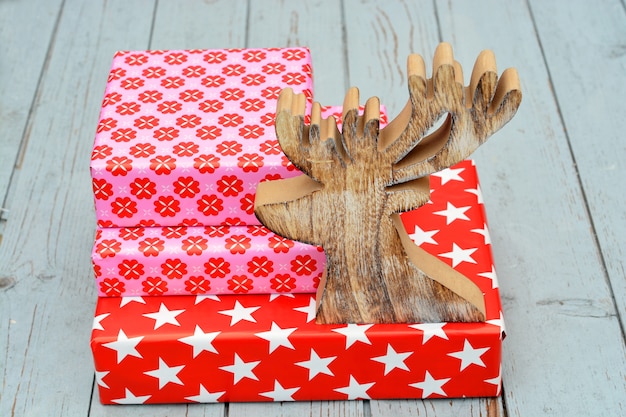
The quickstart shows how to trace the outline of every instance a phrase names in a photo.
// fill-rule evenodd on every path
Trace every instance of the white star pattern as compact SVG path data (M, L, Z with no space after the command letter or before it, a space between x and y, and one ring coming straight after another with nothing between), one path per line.
M406 371L410 371L408 367L404 362L413 352L407 352L399 353L394 350L391 344L387 344L387 351L385 355L376 357L372 357L371 360L381 363L385 365L384 374L385 376L394 369L398 368Z
M374 324L365 324L361 325L357 324L347 324L347 326L345 327L333 329L331 331L339 333L346 337L346 350L355 343L360 342L371 345L371 343L365 333Z
M490 245L491 243L490 235L486 224L484 224L482 229L472 229L471 232L479 234L483 236L485 246L486 245Z
M448 168L432 174L434 176L441 178L441 185L445 185L448 181L464 181L462 177L458 175L466 169L464 168Z
M93 325L92 326L92 330L104 330L104 328L102 326L101 321L110 315L110 313L103 313L105 314L101 314L94 317Z
M218 296L216 295L211 295L198 295L196 296L194 304L196 305L206 300L218 301L219 302L220 300Z
M442 339L449 340L447 335L443 329L446 323L425 323L421 324L417 324L409 325L409 327L419 330L423 331L423 336L422 345L429 341L432 337L438 337Z
M95 371L95 374L97 385L102 387L105 388L109 389L109 387L103 380L104 377L109 374L109 371Z
M312 297L310 297L309 303L307 306L296 308L293 310L298 311L307 314L307 317L306 322L308 323L315 319L316 315L316 300Z
M289 335L294 332L298 328L290 328L282 329L274 322L272 322L270 330L265 332L255 333L255 335L269 342L269 352L270 354L275 351L278 347L283 346L290 349L294 349L293 345L288 339Z
M140 355L136 348L137 346L143 338L143 336L128 338L122 329L119 330L117 341L105 343L102 345L117 352L117 361L118 365L126 356L132 356L142 358L141 353Z
M452 267L455 267L461 263L464 262L475 264L478 263L470 256L478 249L476 248L462 249L453 242L453 247L451 252L441 253L439 256L448 258L452 260Z
M190 345L193 347L193 358L196 358L202 351L206 351L217 354L218 352L212 344L214 340L221 332L216 332L204 333L200 326L196 325L193 335L177 339L182 343Z
M159 390L169 383L175 383L173 384L183 385L182 381L178 378L177 374L184 368L185 365L169 367L163 359L159 358L159 367L154 370L145 372L143 373L147 375L158 379L159 383Z
M334 376L333 372L329 369L328 365L338 357L334 356L321 358L311 347L310 359L306 361L298 362L294 364L309 369L309 381L313 379L316 375L320 374L324 374Z
M230 365L221 367L219 368L223 370L232 373L234 380L233 384L237 384L242 378L247 378L258 381L258 377L254 374L253 370L261 361L245 362L235 353L234 356L234 361L233 365Z
M479 185L474 189L465 189L464 191L469 193L474 194L477 196L477 203L480 204L484 204L484 202L480 186Z
M200 390L198 395L193 396L185 397L185 399L196 402L201 403L213 403L218 402L220 397L226 392L223 391L212 393L206 390L202 384L200 384Z
M274 390L266 392L260 392L259 395L264 396L270 398L274 401L294 401L293 397L292 397L295 392L299 390L299 387L291 388L287 389L283 387L276 379L274 385Z
M145 300L142 297L138 296L128 296L126 297L121 297L120 306L120 308L132 302L136 302L142 304L146 304Z
M415 225L414 233L410 234L409 236L414 243L419 246L425 243L434 244L436 245L438 243L432 237L440 231L438 230L424 231L417 225Z
M151 395L141 396L136 396L127 388L125 388L125 397L123 398L117 399L113 399L112 402L119 404L142 404L146 401L151 397Z
M461 360L460 371L462 371L472 364L475 364L482 367L487 367L484 363L481 358L482 355L489 350L489 347L483 348L479 348L475 349L470 343L466 338L464 344L463 350L451 353L447 355Z
M504 333L506 333L506 329L502 311L500 311L498 319L487 320L486 323L500 327L500 330L501 338Z
M254 307L245 307L237 300L235 304L233 309L220 311L217 313L226 315L231 316L231 321L230 326L232 326L240 321L244 320L256 323L256 319L252 318L252 314L261 307L258 306Z
M455 207L452 203L448 202L445 210L434 212L434 214L446 217L446 224L449 225L456 220L471 220L464 213L471 208L470 206L460 207Z
M498 386L497 387L496 396L500 395L502 378L502 366L500 365L499 369L498 374L496 377L489 379L484 380L484 382Z
M154 328L155 330L166 324L171 324L176 326L180 326L180 323L175 318L186 310L170 310L166 307L164 303L161 303L158 312L143 314L143 316L151 319L155 320Z
M492 289L498 288L498 282L497 275L495 269L495 268L492 264L491 271L489 272L481 273L477 274L482 277L490 279L492 282Z
M347 400L366 399L371 399L367 392L376 382L362 384L358 383L354 377L350 374L349 381L349 385L345 387L335 389L333 390L344 394L348 396Z
M448 396L443 389L442 386L452 378L434 379L428 371L426 371L425 378L422 382L414 383L408 385L422 390L422 398L426 398L433 394L438 394L444 396Z
M271 302L280 297L283 296L291 298L294 298L294 295L290 293L272 293L271 295L270 293L270 297L269 301Z

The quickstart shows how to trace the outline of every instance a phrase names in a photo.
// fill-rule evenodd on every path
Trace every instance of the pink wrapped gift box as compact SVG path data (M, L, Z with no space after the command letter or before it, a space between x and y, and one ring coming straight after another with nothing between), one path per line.
M287 86L311 99L312 91L312 74L310 54L307 48L273 48L269 49L151 51L120 52L116 54L109 77L97 130L91 162L92 181L98 224L103 227L132 227L144 225L143 220L149 219L151 224L159 226L241 224L259 224L252 211L255 189L259 181L293 176L299 173L282 154L273 128L276 100L281 89Z
M151 228L118 228L98 229L92 257L99 292L99 296L136 296L193 294L300 293L315 292L325 265L325 255L320 248L289 240L276 235L261 225L245 226L159 227Z
M157 295L245 293L306 293L315 292L325 265L325 257L320 248L292 241L276 235L261 225L237 226L238 219L225 219L228 225L214 226L187 226L153 227L156 223L152 218L140 222L144 227L98 227L92 254L92 258L99 296L134 296ZM338 106L323 106L322 117L334 116L341 128L342 108ZM381 105L381 127L387 124L386 109ZM236 217L240 211L233 206L232 212Z

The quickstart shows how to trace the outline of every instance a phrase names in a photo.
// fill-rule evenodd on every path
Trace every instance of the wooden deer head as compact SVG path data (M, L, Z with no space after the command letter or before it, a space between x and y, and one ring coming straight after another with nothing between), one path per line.
M317 323L377 323L483 321L485 314L482 293L473 282L412 243L397 214L426 204L429 198L429 175L463 160L513 117L521 101L521 92L516 69L506 69L498 81L494 55L489 51L482 52L476 61L469 86L464 88L461 67L453 58L451 46L439 44L434 57L433 78L426 79L424 60L417 54L408 57L408 82L410 99L402 112L383 129L379 129L379 101L374 96L366 102L363 116L358 116L359 96L356 87L348 91L343 106L343 128L340 134L334 118L321 119L319 103L313 103L310 126L304 123L305 97L284 89L277 102L276 131L283 153L305 174L291 179L263 182L257 188L255 214L264 225L276 233L287 238L324 247L328 262L317 295ZM442 116L446 120L435 132L426 134Z

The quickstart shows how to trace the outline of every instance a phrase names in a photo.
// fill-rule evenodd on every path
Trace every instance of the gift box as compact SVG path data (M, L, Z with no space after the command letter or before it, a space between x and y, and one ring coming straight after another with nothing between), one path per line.
M262 225L192 226L98 228L92 252L92 260L99 296L196 295L200 294L247 293L280 293L315 292L325 265L325 257L321 248L293 241L276 235ZM342 108L337 106L326 106L322 108L322 117L334 116L341 128ZM385 106L381 106L381 126L385 126L387 119ZM235 206L230 212L236 217L240 212Z
M107 84L92 154L91 169L97 219L100 227L173 226L186 225L259 224L252 211L256 185L263 179L279 179L299 174L282 153L275 136L274 119L276 100L281 89L287 87L304 94L310 102L312 87L312 71L309 51L305 48L274 48L270 49L140 51L120 52L115 55Z
M130 296L219 294L230 293L239 294L270 293L315 292L325 265L325 256L321 248L292 241L276 235L261 225L245 226L164 227L140 228L112 228L98 229L92 254L92 258L99 296Z
M501 386L500 365L504 327L484 208L474 166L470 160L433 175L431 181L431 202L402 216L403 223L414 242L476 283L484 295L487 322L465 323L319 325L315 323L315 294L219 295L156 297L104 297L98 299L91 342L101 403L109 404L195 402L321 400L465 397L499 395Z

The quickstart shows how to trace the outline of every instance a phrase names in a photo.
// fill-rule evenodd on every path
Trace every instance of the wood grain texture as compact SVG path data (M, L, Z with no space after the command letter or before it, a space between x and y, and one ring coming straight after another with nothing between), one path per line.
M93 381L93 363L89 349L89 337L96 295L89 260L94 228L93 201L88 168L91 149L106 80L113 53L118 48L147 46L150 19L142 20L138 11L131 11L125 2L109 2L105 4L67 0L49 51L50 55L32 111L21 170L14 173L10 204L12 209L0 248L0 277L12 278L14 285L0 289L0 321L2 328L0 340L2 384L0 399L0 416L73 416L88 414Z
M205 1L201 0L185 0L184 4L179 2L159 1L155 16L153 32L149 49L206 49L239 48L245 47L247 30L246 26L248 17L248 4L244 1L218 0Z
M561 102L554 97L540 46L525 1L503 3L495 1L476 6L462 1L437 2L443 37L451 41L460 55L469 58L474 52L471 48L487 47L494 50L503 64L519 63L520 76L524 79L525 103L516 117L498 139L475 153L489 219L495 259L499 277L508 336L503 345L503 375L507 412L511 415L622 415L625 409L626 353L613 299L605 278L599 249L596 245L564 129L559 115ZM560 40L577 42L577 37Z
M230 403L229 408L228 417L244 417L252 416L275 417L317 416L350 417L362 417L366 416L363 401L313 401L309 402L295 402L265 403Z
M57 19L60 10L61 0L56 0L43 3L6 1L0 2L0 210L6 200L13 169L20 169L19 151L24 139L28 140L28 134L24 135L30 110L33 103ZM8 212L0 212L0 222L9 216Z
M623 99L626 95L626 84L623 80L626 64L626 14L623 3L615 0L592 2L576 1L563 10L552 2L531 2L534 20L559 106L593 222L622 324L622 330L626 333L626 237L626 195L623 191L626 174L626 143L622 132L626 132L626 107ZM559 14L559 19L552 21L549 16Z
M345 80L347 69L344 53L346 46L342 34L343 20L340 0L302 1L272 0L250 2L247 47L292 46L306 46L311 50L314 72L314 89L316 96L325 99L328 103L341 104L346 87ZM274 404L260 403L229 403L228 413L229 417L239 417L256 415L315 416L341 416L360 417L364 415L364 401L316 401L293 404L289 403Z
M480 398L482 399L427 400L423 401L409 400L380 400L371 402L371 417L392 417L435 416L490 417L504 417L506 414L500 398Z
M374 1L345 0L345 16L360 16L356 19L346 18L346 31L347 41L350 46L347 51L350 66L349 81L350 85L360 85L361 94L368 96L379 94L380 101L387 106L389 117L393 118L402 110L406 102L406 69L403 63L403 58L419 50L426 56L433 56L436 45L440 42L437 14L432 2L417 2L405 0L391 1ZM371 414L381 416L410 415L430 415L430 410L437 410L431 415L455 417L464 414L456 412L460 402L466 407L476 410L482 410L481 399L455 399L451 401L435 400L370 401ZM383 94L374 90L383 85ZM502 401L499 397L495 402L501 407ZM376 79L376 85L370 82ZM479 45L484 48L489 45ZM495 143L489 143L490 148Z
M358 86L362 97L378 96L382 104L387 106L389 119L395 118L405 106L407 90L406 57L413 53L419 53L426 57L432 57L439 42L436 14L432 2L417 2L409 0L381 1L375 0L344 0L344 10L349 70L349 86Z
M360 85L363 97L379 94L391 117L399 113L406 101L405 56L415 51L431 56L439 40L437 18L441 19L443 40L452 41L460 61L471 60L483 47L495 50L500 64L519 66L526 100L515 120L486 147L475 152L489 216L509 335L504 343L504 392L509 416L560 415L623 415L624 369L626 360L613 305L626 299L619 291L620 261L624 259L618 226L623 209L612 205L619 194L595 181L613 181L602 172L617 172L623 166L624 146L602 151L622 134L619 97L625 21L622 2L609 0L589 3L531 2L532 17L524 2L437 2L434 10L433 2L345 0L341 2L250 2L252 9L266 8L267 21L256 21L254 11L240 19L212 15L212 1L158 2L152 47L241 47L212 41L249 21L248 45L252 47L284 44L289 37L313 48L317 97L324 102L339 104L348 85ZM16 150L13 140L21 141L24 126L31 126L30 142L23 150L22 168L14 170L8 202L13 210L0 225L4 234L0 244L0 416L87 415L93 366L87 344L95 294L89 263L93 224L88 159L106 76L114 49L148 49L153 2L66 1L48 65L37 94L30 81L44 63L42 52L54 25L55 1L0 1L0 33L12 40L0 43L0 86L10 78L10 93L0 95L0 114L11 105L11 123L24 116L21 127L0 122L0 130L19 133L0 136L0 180L11 172ZM491 399L446 400L323 402L288 404L229 404L228 416L257 415L329 416L338 414L364 416L428 415L432 416L489 415ZM93 396L91 415L215 415L216 408L203 405L144 407L102 407ZM613 286L613 298L605 284L599 255L603 255ZM591 209L585 213L575 173L579 174ZM290 19L272 20L273 15L289 17L298 13L298 25L284 24ZM161 25L170 25L167 44L158 33ZM591 220L595 225L600 247L593 246ZM176 41L176 33L187 33L189 41ZM30 63L27 68L15 60L16 53ZM585 169L587 155L599 164ZM569 157L568 136L577 164ZM13 153L6 165L6 144ZM549 69L556 97L550 92ZM343 25L348 43L341 42ZM596 68L593 79L584 77ZM200 26L202 20L218 23Z
M342 31L343 21L341 0L316 0L306 1L273 0L250 2L247 48L281 46L279 47L304 46L309 48L312 56L314 89L316 98L321 102L333 105L341 105L346 88L347 64L345 53L347 48Z
M470 280L429 256L419 256L399 220L393 221L397 213L415 209L426 203L430 196L428 175L449 167L463 160L513 117L521 101L521 92L516 70L506 70L499 81L495 66L495 58L490 51L483 51L476 61L469 86L464 88L461 66L454 59L450 44L442 43L437 47L433 61L433 78L426 78L424 59L416 54L409 56L407 66L410 99L402 112L383 129L379 129L380 105L376 96L365 103L363 116L358 116L359 96L357 88L350 89L344 99L342 133L337 130L334 118L321 119L319 102L313 104L310 126L304 123L305 99L303 95L294 95L291 89L283 90L277 102L276 131L283 152L307 177L262 183L257 188L255 213L261 222L271 230L286 238L320 246L324 249L327 261L317 297L317 322L322 324L349 323L462 322L483 321L485 313L482 292ZM432 133L428 133L444 113L447 121ZM311 186L301 184L308 178ZM293 197L303 189L309 191Z

